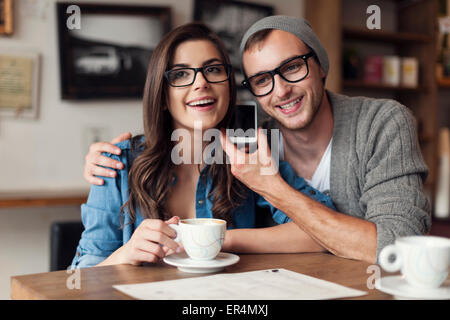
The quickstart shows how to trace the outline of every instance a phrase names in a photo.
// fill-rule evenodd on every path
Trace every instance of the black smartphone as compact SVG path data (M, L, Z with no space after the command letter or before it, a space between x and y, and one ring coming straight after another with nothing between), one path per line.
M254 101L244 101L246 102L241 102L236 105L233 112L229 127L227 130L227 135L232 143L239 145L256 145L257 141L257 103Z

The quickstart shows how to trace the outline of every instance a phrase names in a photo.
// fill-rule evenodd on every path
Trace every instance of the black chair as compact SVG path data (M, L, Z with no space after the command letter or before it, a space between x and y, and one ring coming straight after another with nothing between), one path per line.
M66 270L73 260L77 246L82 234L84 227L81 221L74 221L72 222L55 222L51 225L50 248L50 271Z

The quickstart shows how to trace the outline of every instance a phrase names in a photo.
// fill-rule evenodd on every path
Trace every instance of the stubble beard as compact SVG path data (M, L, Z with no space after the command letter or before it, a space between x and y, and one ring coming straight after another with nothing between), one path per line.
M280 121L276 119L280 126L281 126L289 130L306 130L313 122L319 110L322 103L324 94L325 94L323 89L321 92L320 99L318 103L314 103L314 101L311 102L311 108L308 108L311 110L311 114L309 115L305 121L299 124L294 124L290 125L287 123L283 123L283 121ZM304 109L299 113L308 111L305 105L300 108Z

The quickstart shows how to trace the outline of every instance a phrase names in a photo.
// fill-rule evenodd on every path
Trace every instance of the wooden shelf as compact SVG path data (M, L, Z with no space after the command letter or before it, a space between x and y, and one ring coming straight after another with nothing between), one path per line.
M450 237L450 219L448 218L443 219L441 218L437 218L433 216L432 220L432 224L431 228L430 235L445 237Z
M438 86L441 88L445 88L450 89L450 77L446 77L448 78L444 78L438 79Z
M433 214L432 221L434 222L438 222L442 223L447 224L450 226L450 217L443 218L439 218L434 215Z
M358 80L344 80L343 83L343 88L346 89L357 89L380 90L387 90L398 91L411 92L415 92L419 93L426 92L429 90L427 86L419 86L415 88L409 87L396 86L392 86L384 84L366 83L362 81Z
M435 181L433 180L429 177L427 177L427 179L424 185L424 187L429 188L433 188L435 184Z
M450 83L442 81L438 85L436 81L436 71L438 30L436 24L438 13L438 0L381 0L377 2L387 19L397 26L398 32L381 30L369 30L366 26L366 17L360 14L364 4L353 5L358 1L346 0L331 1L327 0L305 0L305 7L306 17L327 49L333 71L327 79L327 86L334 88L339 92L347 95L372 96L376 98L387 96L410 108L416 119L422 126L419 141L424 158L429 169L429 174L426 187L432 199L434 199L438 169L437 142L438 92L437 88L450 88ZM346 48L355 47L359 52L360 58L371 54L378 55L395 55L401 57L415 57L418 61L420 81L417 88L364 83L361 79L356 80L344 79L344 70L343 59Z
M90 190L71 190L69 191L44 191L38 192L34 191L8 192L0 192L0 208L35 207L65 205L80 205L86 202Z
M430 135L422 135L424 136L419 136L419 143L423 144L431 142L433 142L435 139L436 138Z
M370 41L389 42L395 44L401 43L402 44L413 43L411 44L424 43L429 43L433 41L433 37L426 35L417 33L397 32L393 32L374 30L368 30L360 29L345 27L343 30L343 37L347 39L353 39L357 40Z

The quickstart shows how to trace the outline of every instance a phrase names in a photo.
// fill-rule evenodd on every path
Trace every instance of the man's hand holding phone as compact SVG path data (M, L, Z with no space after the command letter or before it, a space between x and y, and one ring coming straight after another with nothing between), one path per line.
M223 131L222 129L221 140L222 147L230 160L232 174L249 188L262 195L269 191L266 189L271 187L278 179L282 179L278 169L278 165L272 157L265 133L260 127L257 131L257 148L255 152L249 153L238 149L235 144L233 144L227 136L224 129Z
M231 142L235 144L238 149L244 149L248 153L252 153L256 150L257 146L257 105L255 101L246 101L238 104L234 108L232 118L229 126L226 133Z

